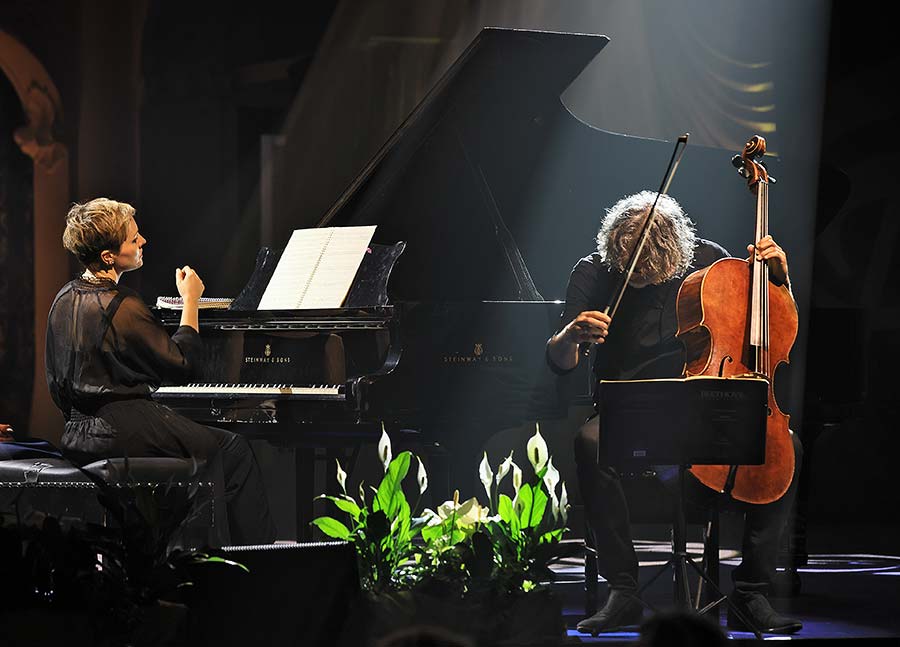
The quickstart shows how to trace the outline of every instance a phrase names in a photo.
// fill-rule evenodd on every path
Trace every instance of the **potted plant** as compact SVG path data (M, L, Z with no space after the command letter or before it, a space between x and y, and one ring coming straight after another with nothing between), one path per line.
M525 449L534 474L528 481L510 453L494 470L486 453L478 469L488 502L485 506L474 497L460 502L458 493L435 509L418 509L429 480L422 461L406 451L392 458L390 439L384 430L377 448L385 473L379 486L368 490L360 483L356 499L347 493L346 473L338 461L337 478L342 493L335 496L321 495L346 516L346 522L332 516L318 517L312 522L328 536L352 542L356 548L360 569L361 585L366 597L368 631L373 637L414 625L436 626L464 632L481 643L496 644L558 641L565 633L561 606L547 583L554 577L549 565L570 553L572 548L561 541L567 529L568 495L537 426ZM411 507L403 486L415 458L416 464L416 502ZM509 487L502 488L509 474Z

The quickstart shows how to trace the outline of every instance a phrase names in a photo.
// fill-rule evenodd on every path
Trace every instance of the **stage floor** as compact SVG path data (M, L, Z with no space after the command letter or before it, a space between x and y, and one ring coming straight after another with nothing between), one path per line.
M790 597L771 597L775 609L803 621L803 630L791 636L763 635L767 639L792 640L832 639L869 639L873 642L900 641L900 556L873 552L811 554L807 566L799 570L800 591ZM574 559L555 567L559 580L553 585L563 598L570 642L624 644L636 642L639 636L637 626L630 631L600 634L596 637L576 632L575 625L584 615L585 596L584 591L583 560ZM636 545L641 565L640 572L641 585L650 580L668 560L668 544L654 540L637 540ZM670 566L644 593L644 599L657 610L673 608L672 570ZM721 554L721 582L724 593L730 591L730 574L741 558L736 550L722 549ZM752 633L729 631L725 625L724 602L720 607L720 624L731 639L756 639ZM601 603L606 597L606 583L600 580L598 596ZM699 558L700 543L689 543L688 551ZM692 592L696 590L697 576L690 574ZM645 620L651 612L645 611Z

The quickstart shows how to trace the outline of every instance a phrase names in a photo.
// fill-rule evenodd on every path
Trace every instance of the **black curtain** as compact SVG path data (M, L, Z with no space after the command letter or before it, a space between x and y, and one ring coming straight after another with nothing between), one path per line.
M21 152L13 139L13 131L26 123L20 102L12 86L5 77L0 76L0 422L11 423L19 432L26 431L30 410L34 372L35 341L34 337L33 226L33 175L31 159Z

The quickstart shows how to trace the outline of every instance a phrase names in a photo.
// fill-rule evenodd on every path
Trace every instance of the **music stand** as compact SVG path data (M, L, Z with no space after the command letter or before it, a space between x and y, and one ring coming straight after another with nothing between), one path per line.
M723 600L759 639L762 634L687 553L685 516L683 507L685 474L691 465L732 465L724 495L729 496L737 466L762 464L765 460L765 443L768 397L768 381L762 378L721 378L698 376L696 377L650 380L613 381L601 380L598 387L601 439L609 465L631 472L655 465L677 465L678 473L672 537L673 555L654 577L639 590L638 595L671 565L674 570L675 601L679 608L691 608L687 571L688 564L721 598L704 608L701 613L713 608Z

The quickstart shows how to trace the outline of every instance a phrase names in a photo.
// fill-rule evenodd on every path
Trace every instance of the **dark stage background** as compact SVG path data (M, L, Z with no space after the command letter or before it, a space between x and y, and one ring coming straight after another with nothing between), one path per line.
M248 279L258 247L283 244L292 229L315 225L337 197L484 25L605 34L612 41L561 96L571 118L558 124L541 163L525 184L503 177L507 199L533 228L519 232L518 243L542 297L561 300L571 265L592 249L591 238L604 208L623 194L657 185L674 137L690 131L692 141L672 189L698 224L701 233L740 255L751 234L752 199L727 161L753 132L766 135L778 184L772 191L773 233L788 251L802 323L782 401L807 446L808 520L874 540L897 535L877 493L894 491L893 464L900 443L892 431L897 405L890 374L898 356L897 219L890 140L898 111L890 87L897 64L889 23L852 3L766 1L742 7L710 1L670 2L350 1L186 3L169 0L112 1L8 0L0 9L0 32L27 49L57 87L61 103L49 134L68 150L68 202L104 195L135 204L146 247L147 268L124 279L151 303L158 294L173 294L172 267L190 262L204 276L208 296L234 296ZM0 192L0 259L3 318L0 348L3 418L43 437L58 440L62 420L48 404L40 373L32 378L33 347L39 355L44 341L29 322L45 313L51 293L30 293L28 269L34 264L57 268L61 281L76 271L59 246L32 244L31 203L41 199L31 183L25 149L13 142L13 132L36 118L16 103L15 91L0 87ZM551 442L571 491L575 490L568 445L571 423L557 425ZM496 461L511 446L524 448L524 428L484 440ZM9 80L24 73L20 58L0 48L0 63ZM502 154L492 168L503 175ZM273 454L273 466L290 461Z

